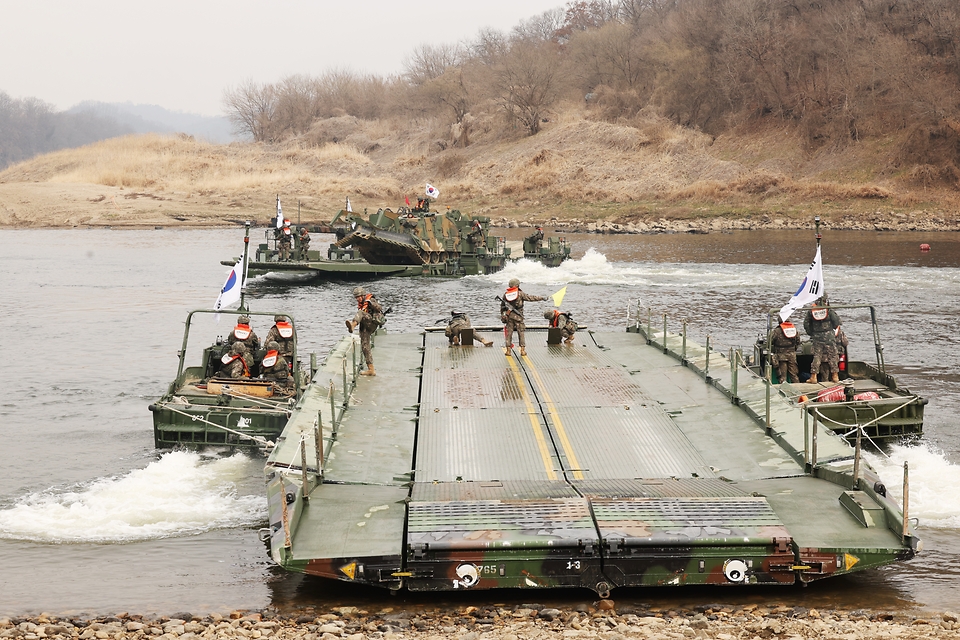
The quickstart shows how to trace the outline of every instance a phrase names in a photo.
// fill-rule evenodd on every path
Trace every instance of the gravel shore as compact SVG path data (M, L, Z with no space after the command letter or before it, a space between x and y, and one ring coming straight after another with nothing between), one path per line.
M182 612L164 616L121 613L109 617L89 618L41 614L35 617L0 617L0 638L78 638L82 640L196 640L202 638L267 638L279 640L442 640L536 640L552 638L617 640L634 638L656 640L709 639L724 640L784 638L816 638L826 640L957 638L960 633L958 614L947 612L920 617L901 612L819 610L791 607L703 605L688 609L659 610L633 606L621 607L609 599L564 610L532 604L407 611L388 607L375 611L349 607L335 607L325 612L309 608L288 615L272 611L201 615Z

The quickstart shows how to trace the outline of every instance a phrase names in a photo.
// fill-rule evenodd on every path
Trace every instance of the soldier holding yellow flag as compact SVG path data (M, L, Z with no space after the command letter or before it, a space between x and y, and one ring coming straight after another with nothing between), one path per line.
M502 298L498 297L501 303L501 319L504 324L505 346L505 355L511 355L512 339L515 330L519 335L520 356L526 356L525 345L525 328L523 310L524 302L546 301L546 298L525 293L520 288L520 281L516 277L509 281L508 288Z

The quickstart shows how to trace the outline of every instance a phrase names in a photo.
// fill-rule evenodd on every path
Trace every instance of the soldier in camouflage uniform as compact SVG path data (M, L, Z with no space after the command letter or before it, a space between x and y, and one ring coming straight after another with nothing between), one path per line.
M813 351L809 382L818 383L817 375L820 370L821 363L825 364L829 370L831 382L839 382L838 355L836 343L836 330L840 325L840 320L836 312L822 305L824 304L822 297L808 311L804 320L804 328L806 333L811 336Z
M544 301L546 298L525 293L520 290L520 281L516 277L509 281L508 288L501 300L501 320L504 324L505 346L505 355L511 355L512 339L515 330L519 335L520 356L526 356L525 345L525 328L523 312L524 302Z
M796 326L785 320L772 330L769 337L771 346L770 363L771 367L776 367L778 378L781 383L788 382L794 383L799 382L799 374L796 355L800 342L800 338Z
M278 230L278 247L280 260L285 261L290 260L292 241L292 230L290 226L289 220L284 220L282 228Z
M287 359L288 363L292 361L294 344L295 340L293 326L288 320L286 316L278 315L274 317L275 323L270 329L264 340L265 344L275 341L279 344L279 352Z
M300 259L304 261L308 260L308 253L311 239L308 231L306 227L300 227L299 243Z
M223 363L216 377L235 379L250 378L250 373L249 364L250 354L243 342L238 341L233 344L229 353L223 356L221 361Z
M260 339L250 326L250 318L247 316L240 316L234 329L228 336L228 343L232 345L237 342L243 342L248 351L252 353L260 348Z
M357 303L358 310L353 319L345 321L349 332L353 333L354 329L359 327L362 351L367 367L360 375L369 376L376 376L372 354L371 335L386 322L382 307L372 294L367 293L363 287L357 287L352 291Z
M283 395L289 395L293 393L293 384L294 382L289 370L288 363L280 351L281 345L275 341L267 341L266 346L267 352L261 363L261 374L263 379L275 381L275 387L276 391Z
M561 336L566 344L572 344L574 339L575 333L578 329L578 325L572 318L570 312L562 312L555 309L553 310L548 310L544 312L544 318L549 321L549 327L561 328Z
M449 341L450 346L461 345L460 333L463 329L472 327L469 316L465 313L461 312L451 312L451 317L445 329L445 334ZM477 333L473 333L476 339L486 346L492 346L493 342L481 336Z

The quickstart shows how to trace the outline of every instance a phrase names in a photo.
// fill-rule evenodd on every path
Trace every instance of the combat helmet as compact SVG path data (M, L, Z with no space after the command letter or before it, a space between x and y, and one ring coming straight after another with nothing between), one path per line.
M281 315L277 315L273 318L275 322L285 322L287 318L286 317L286 316Z
M513 278L509 280L508 286L511 288L515 288L520 286L520 280L517 278Z
M233 343L231 350L231 355L241 355L247 353L247 348L244 342L238 341Z
M358 286L353 289L353 296L356 297L361 297L367 294L364 288Z
M543 316L545 319L552 320L554 317L554 310L545 310Z
M241 316L237 319L238 324L246 325L250 325L250 320L249 316Z
M279 351L280 347L279 343L273 340L271 340L265 345L267 350L269 351L273 350L274 351Z

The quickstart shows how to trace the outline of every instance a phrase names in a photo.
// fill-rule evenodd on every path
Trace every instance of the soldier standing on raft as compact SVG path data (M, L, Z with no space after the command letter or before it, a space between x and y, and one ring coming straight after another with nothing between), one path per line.
M808 311L804 320L804 328L806 333L811 336L813 351L809 382L814 383L818 382L818 375L822 363L829 369L830 381L835 382L839 381L838 357L836 330L841 325L840 320L835 311L826 307L827 303L823 297L816 301Z
M781 383L788 382L794 383L799 382L799 374L797 362L797 349L800 343L800 338L796 326L787 320L782 322L771 331L770 336L771 351L770 358L770 367L776 367L778 378Z
M354 329L359 327L361 342L361 349L368 368L359 375L370 376L375 376L376 374L372 356L371 339L372 334L381 326L386 323L386 319L382 307L372 294L367 293L363 287L355 287L352 292L356 300L358 309L353 319L345 321L349 332L353 333Z
M508 288L502 298L498 298L501 303L501 320L504 324L505 346L505 355L511 355L512 339L515 330L519 335L520 356L526 356L525 345L525 328L523 310L524 302L533 302L546 300L547 298L524 293L520 289L520 281L516 277L509 281Z
M282 228L278 232L278 244L281 261L285 261L290 260L292 240L292 232L289 220L284 220Z
M309 260L308 253L311 239L308 231L306 227L301 227L299 237L299 250L300 260L305 261Z

